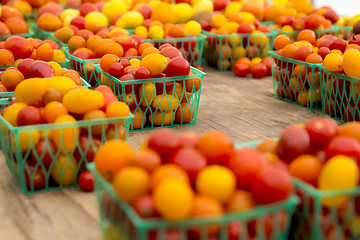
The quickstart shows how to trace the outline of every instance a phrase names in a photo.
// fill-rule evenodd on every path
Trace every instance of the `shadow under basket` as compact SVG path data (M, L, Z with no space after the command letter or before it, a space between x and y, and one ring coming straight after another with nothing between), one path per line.
M120 200L113 189L112 185L103 178L97 171L93 163L91 163L86 166L94 174L96 195L100 214L100 223L103 235L103 239L108 240L116 239L131 240L156 240L173 239L177 239L181 240L190 239L208 240L212 239L221 240L244 239L266 239L287 240L290 226L290 219L295 209L298 202L298 198L294 196L285 201L273 204L258 206L252 210L240 213L229 213L221 217L192 219L178 222L171 222L156 218L146 219L140 218L130 205ZM265 224L266 218L272 220L271 226Z
M290 102L311 110L321 109L321 84L320 77L321 79L320 68L321 64L313 64L279 56L274 51L270 51L272 71L273 88L274 94L277 98Z
M103 71L98 63L95 65L97 81L97 85L106 85L111 88L119 100L129 105L131 111L134 115L134 120L130 128L131 131L140 130L146 130L161 127L169 127L187 125L191 125L196 123L199 105L201 88L202 83L205 73L195 68L191 67L192 74L183 76L167 77L122 81Z

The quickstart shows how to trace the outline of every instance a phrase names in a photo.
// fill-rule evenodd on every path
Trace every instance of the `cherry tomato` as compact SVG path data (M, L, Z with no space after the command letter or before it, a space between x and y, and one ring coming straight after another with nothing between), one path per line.
M356 139L347 137L340 137L340 136L332 139L329 143L325 151L325 156L326 160L328 160L334 156L339 155L343 155L355 158L358 164L360 163L360 144Z
M145 67L141 67L139 68L135 71L135 75L136 79L147 79L151 78L151 73L149 69Z
M292 180L288 172L278 167L269 166L262 169L258 175L257 175L252 183L251 190L254 201L260 204L268 204L284 200L288 198L292 191L293 186L292 184Z
M251 71L251 75L255 78L260 78L265 77L267 73L267 69L265 65L263 63L260 63L253 65L250 70Z
M45 177L43 172L41 168L40 167L36 168L34 167L36 166L28 166L30 171L29 171L26 169L24 169L26 185L28 190L39 190L44 188L45 186Z
M239 63L234 65L233 70L234 74L239 77L244 77L248 74L250 70L249 66L243 63Z
M133 207L140 217L145 218L151 218L158 217L160 216L158 212L155 209L153 203L152 197L149 195L144 195L134 200L134 201L132 204Z
M124 75L124 67L121 63L117 62L113 63L112 63L109 68L109 74L115 77L115 78L119 78Z
M182 57L177 57L173 58L169 61L166 69L165 72L168 76L179 76L188 75L190 71L190 65L188 61Z
M92 174L89 170L85 170L79 174L78 180L78 184L81 190L86 192L90 192L94 190L94 178Z
M311 147L313 149L321 149L325 147L335 135L337 130L338 126L337 122L334 120L329 118L321 119L316 118L307 122L305 126L306 129L309 134Z

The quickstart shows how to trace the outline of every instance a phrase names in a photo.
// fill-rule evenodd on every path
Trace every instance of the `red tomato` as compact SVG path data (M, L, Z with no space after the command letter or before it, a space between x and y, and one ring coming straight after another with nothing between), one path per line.
M30 56L33 51L33 45L26 39L22 37L18 36L13 36L9 38L5 41L5 43L4 48L12 52L16 60L17 59L22 59L30 57Z
M241 148L243 149L238 149L233 152L227 164L227 167L232 170L236 177L237 181L237 185L241 188L250 189L253 181L263 168L267 166L267 161L263 154L256 150L249 148Z
M179 76L188 75L190 71L190 65L188 61L182 57L177 57L173 58L169 61L166 69L165 72L168 76ZM168 49L170 48L166 48L164 50Z
M147 79L151 78L152 75L151 74L150 70L148 68L144 67L142 67L138 68L135 72L135 75L136 79Z
M34 167L36 166L30 166L28 165L30 171L29 171L26 169L24 169L25 178L27 189L31 191L32 190L39 190L44 188L45 186L45 177L43 172L41 168L40 167L36 168Z
M29 67L31 63L35 61L35 60L30 58L26 58L26 59L21 60L17 66L17 69L24 75L25 79L28 78L30 78L32 74L32 72L31 72Z
M230 222L227 227L228 236L228 240L237 240L241 239L242 233L244 230L245 232L243 223L235 221L231 222Z
M169 161L171 157L179 148L179 141L178 137L174 134L174 132L168 129L160 129L152 131L152 132L149 137L148 142L148 148L153 150L159 154L161 158L163 163L165 163Z
M258 175L255 178L252 183L251 190L254 201L260 204L268 204L284 200L288 198L292 191L292 180L288 172L278 167L269 166L262 169Z
M332 119L328 118L321 119L319 118L316 118L312 119L306 123L305 127L308 132L310 139L311 148L314 149L321 149L327 146L331 139L335 136L338 125L336 121Z
M332 139L327 146L326 150L325 151L325 159L328 160L334 156L339 155L343 155L355 158L358 164L360 164L360 144L356 139L347 137L343 137L339 136Z
M285 212L279 212L272 215L265 215L263 218L263 222L264 230L266 237L266 239L275 239L275 236L272 236L274 232L277 232L282 233L287 225L287 216ZM252 236L257 236L258 228L258 222L259 221L255 220L250 222L249 226L249 230ZM262 226L259 227L262 228Z
M183 147L195 147L198 143L200 139L200 136L196 133L189 132L185 132L179 136L179 145Z
M89 139L88 135L82 134L79 138L79 149L80 151L81 149L82 153L79 152L79 158L80 160L82 156L80 155L85 155L86 158L88 162L92 162L95 156L95 150L93 149L97 149L100 147L101 143L100 139L93 136L91 137L93 141L89 141Z
M90 192L94 190L94 178L92 174L89 170L86 170L80 173L77 181L79 186L81 190L86 192Z
M131 65L130 61L127 59L121 59L120 62L123 66L125 68Z
M124 75L124 68L122 64L118 62L114 62L116 63L112 63L109 68L109 74L115 77L115 78L119 78Z
M149 231L148 234L148 240L156 240L160 239L159 235L163 236L161 238L163 240L180 240L182 239L181 235L180 230L176 229L166 229L168 230L164 230L164 234L161 234L157 231Z
M42 157L42 159L41 160L45 167L49 167L53 160L51 156L51 154L56 154L56 148L54 144L50 141L41 140L36 146L36 156L34 152L32 153L33 155L33 160L35 160ZM46 147L47 146L49 147Z
M183 53L182 55L181 51L174 47L167 47L160 50L159 54L160 54L171 59L176 58L174 57L179 57L183 58Z
M265 65L262 63L258 63L254 65L253 65L250 70L251 71L251 75L255 78L260 78L265 77L267 73L267 69Z
M239 77L244 77L248 74L250 70L249 66L243 63L238 63L234 65L233 70L234 74Z
M171 162L183 168L189 176L190 179L192 184L195 184L196 178L198 174L202 169L206 167L207 163L205 156L195 149L191 147L184 147L186 148L182 148L175 153L172 157Z
M272 71L271 64L272 60L271 57L266 57L264 58L263 58L261 63L265 65L267 70L267 71L266 75L269 76L271 75Z
M151 218L158 217L160 216L158 212L155 209L153 203L152 197L149 195L144 195L134 200L134 201L132 204L133 207L140 217L145 218Z
M304 154L308 153L310 148L310 138L308 133L305 129L295 126L290 126L286 128L285 128L280 137L277 150L277 155L283 160L289 162L301 155Z

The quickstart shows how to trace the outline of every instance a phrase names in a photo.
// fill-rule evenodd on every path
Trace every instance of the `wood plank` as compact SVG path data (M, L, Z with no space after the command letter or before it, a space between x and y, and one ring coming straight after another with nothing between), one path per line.
M280 132L286 125L304 122L310 118L322 116L321 111L311 111L275 98L272 93L272 82L271 78L260 79L240 78L235 77L232 72L220 73L210 68L206 68L207 74L203 83L197 125L177 127L171 128L177 133L192 131L199 133L212 129L220 129L228 133L236 143L267 138L272 138L278 136ZM22 194L6 165L2 153L0 159L1 166L0 171L0 239L15 240L49 240L53 239L60 240L64 239L93 240L102 239L99 225L98 211L94 193L82 193L77 189L69 189L30 195ZM138 147L151 131L143 131L130 134L129 142Z

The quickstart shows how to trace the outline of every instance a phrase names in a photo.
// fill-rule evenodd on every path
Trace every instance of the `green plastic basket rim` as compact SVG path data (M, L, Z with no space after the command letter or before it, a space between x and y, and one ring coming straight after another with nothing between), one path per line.
M274 33L279 34L289 34L293 35L298 34L302 31L304 30L301 30L285 31L284 31L280 29L278 29L273 28L269 30L273 35ZM333 27L328 29L312 30L315 34L317 34L326 33L334 31L336 31L336 28L335 30L334 25L331 26Z
M161 228L172 227L187 227L197 225L209 224L214 223L228 222L236 220L245 220L255 218L262 215L276 211L280 211L286 209L294 208L300 202L298 196L292 195L286 200L272 204L264 205L260 205L255 208L251 210L238 213L228 213L221 217L212 218L208 218L188 219L184 221L172 222L160 219L156 219L152 218L148 219L143 219L138 216L131 206L119 199L113 188L111 184L104 179L97 171L95 168L94 163L87 163L87 167L94 175L96 180L98 180L100 184L113 199L116 199L116 203L120 204L120 205L133 222L140 227L149 229L163 227Z
M196 37L188 37L176 38L172 38L154 39L144 39L144 42L150 42L150 43L154 42L158 42L162 43L167 42L179 42L196 41L202 41L206 39L207 37L207 36L203 34L200 34Z
M323 65L321 63L317 64L309 63L302 61L288 58L280 56L276 54L276 51L269 51L269 55L274 58L279 60L291 63L296 64L304 65L310 67L319 67Z
M26 38L30 38L34 36L34 32L30 29L27 31L29 31L28 33L18 34L4 35L0 35L0 41L5 40L3 39L7 39L14 36L18 36Z
M347 30L351 31L353 28L354 27L348 26L343 26L337 25L333 25L334 29L339 30Z
M131 112L130 115L127 117L106 118L102 119L84 120L78 120L75 122L62 122L61 124L57 123L48 123L35 125L21 126L13 127L9 122L4 119L2 115L0 115L0 122L6 126L9 130L14 132L15 134L19 132L26 131L42 130L59 129L59 127L63 128L80 127L92 126L94 125L107 124L124 121L125 122L130 120L134 118L134 116Z
M221 35L212 33L208 31L202 30L202 32L204 35L219 38L223 38L238 37L247 38L252 37L256 37L271 36L270 32L266 33L248 34L241 34L237 33L235 34Z
M326 69L325 67L321 66L320 69L320 71L323 71L327 73L340 79L342 79L355 82L360 82L360 78L357 78L346 75L339 73L333 72Z
M295 185L315 196L319 198L329 197L343 195L359 195L360 193L360 187L350 189L340 190L322 190L322 191L317 189L311 185L296 178L292 177L292 179ZM235 147L239 149L240 148L249 147L254 148L262 142L262 140L255 140L257 141L253 141L242 143L236 144ZM277 138L272 138L277 141L279 139Z
M191 66L190 65L190 69L193 71L194 75L187 75L171 77L160 78L140 79L126 81L126 86L127 85L134 84L140 84L154 82L176 81L183 80L187 78L187 77L191 77L194 76L203 79L203 77L207 74L200 70ZM104 75L117 83L122 84L124 84L125 82L120 80L105 72L101 69L100 64L95 64L95 67L96 71Z

